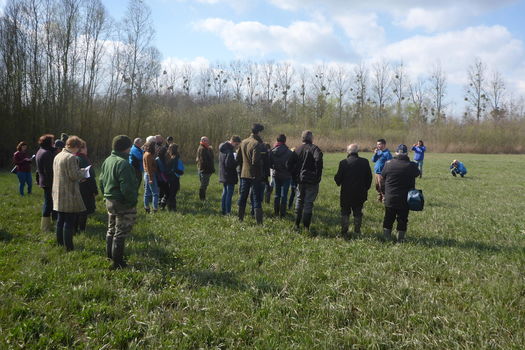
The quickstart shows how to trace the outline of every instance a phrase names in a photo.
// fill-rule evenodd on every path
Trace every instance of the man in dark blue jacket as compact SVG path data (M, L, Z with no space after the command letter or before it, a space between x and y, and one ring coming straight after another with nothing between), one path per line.
M378 139L376 145L376 149L372 158L372 161L376 164L374 165L375 181L375 187L378 194L378 201L382 203L384 199L383 184L382 170L388 160L392 159L392 155L386 146L386 139Z
M223 189L221 205L221 211L223 215L231 214L231 205L235 186L238 182L237 161L235 151L238 147L241 141L240 136L232 136L229 141L222 143L219 147L219 182L223 184Z
M143 149L142 151L143 142L141 138L135 138L129 154L129 163L133 168L135 172L137 179L137 186L140 187L140 186L144 171L143 164Z
M409 191L415 188L415 179L421 174L416 163L410 161L408 154L408 150L406 145L402 144L397 147L395 159L388 161L382 171L383 182L385 197L384 196L385 214L383 224L383 233L386 240L392 240L392 233L393 224L397 219L397 242L403 242L405 237L408 221L409 209L407 199Z

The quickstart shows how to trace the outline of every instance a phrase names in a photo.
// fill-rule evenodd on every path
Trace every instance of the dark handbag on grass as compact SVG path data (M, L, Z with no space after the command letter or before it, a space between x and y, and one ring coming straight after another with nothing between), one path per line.
M11 170L10 172L13 174L17 174L18 170L17 172L17 166L14 166Z
M424 207L424 201L423 190L413 189L408 192L407 201L409 209L409 210L414 211L422 211Z

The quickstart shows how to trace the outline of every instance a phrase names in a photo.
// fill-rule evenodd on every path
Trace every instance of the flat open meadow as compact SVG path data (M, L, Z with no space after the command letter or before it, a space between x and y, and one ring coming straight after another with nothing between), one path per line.
M411 212L406 244L397 244L381 242L383 208L372 189L364 209L363 234L360 240L346 241L339 237L339 189L332 180L343 154L326 154L324 175L312 225L315 237L293 231L292 214L286 220L270 218L273 206L265 204L265 224L259 228L249 216L242 224L236 218L219 216L221 187L215 174L212 178L207 202L198 201L198 180L194 166L182 178L178 213L163 212L146 216L140 204L138 220L125 250L130 268L111 272L104 253L106 216L101 197L97 213L89 218L87 232L74 237L75 251L68 254L56 246L54 234L39 234L42 189L35 187L33 195L20 198L17 193L17 177L6 172L0 173L0 348L159 349L233 349L521 349L525 348L525 155L430 154L426 156L424 177L417 180L417 187L423 189L426 199L424 212ZM455 158L462 160L470 171L465 178L453 178L448 171L448 165Z

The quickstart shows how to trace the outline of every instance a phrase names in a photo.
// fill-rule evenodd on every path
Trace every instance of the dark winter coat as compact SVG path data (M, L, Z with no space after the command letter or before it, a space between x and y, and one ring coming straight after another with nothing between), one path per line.
M51 188L53 181L53 162L56 152L54 148L41 148L36 152L36 162L38 177L38 185L43 188Z
M275 179L282 180L287 180L291 178L291 174L287 167L287 163L291 156L293 152L290 150L286 144L282 144L275 147L271 150L270 155L270 167L275 170L273 175Z
M215 172L213 151L211 147L205 147L201 144L198 148L197 153L197 157L196 159L198 170L204 174L211 174Z
M219 147L219 182L225 184L238 184L237 162L235 158L233 145L228 142L223 142Z
M323 154L319 147L310 143L305 143L298 147L297 147L290 157L287 167L290 172L295 183L300 184L319 184L322 178L323 162Z
M264 166L265 162L263 158L266 154L267 150L259 135L252 134L251 136L241 142L237 158L238 163L241 169L241 178L254 179L262 181L265 175Z
M334 178L337 185L341 186L340 195L340 204L342 208L345 208L362 205L367 199L367 195L372 181L372 173L369 162L366 158L359 157L357 153L352 153L345 159L340 162L339 165L338 171Z
M82 198L88 214L94 213L96 209L96 204L95 197L98 193L98 191L95 172L93 167L91 167L89 173L90 173L90 177L84 181L81 181L79 185ZM85 168L90 165L92 165L88 158L82 154L76 154L79 160L79 165L81 168Z
M408 209L407 199L408 191L415 188L415 178L421 174L416 163L411 162L408 156L400 156L386 162L385 166L382 171L383 183L385 196L384 197L384 203L385 207L390 207L400 209Z

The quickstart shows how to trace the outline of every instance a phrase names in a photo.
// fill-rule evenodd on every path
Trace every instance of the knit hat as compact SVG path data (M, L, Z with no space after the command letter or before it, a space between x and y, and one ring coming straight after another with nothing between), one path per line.
M113 150L118 152L122 152L126 150L132 146L132 141L128 136L124 135L117 135L119 136L115 136L112 142L112 146Z
M396 152L396 154L401 155L406 155L408 153L408 149L406 145L402 144L401 144L397 147Z

